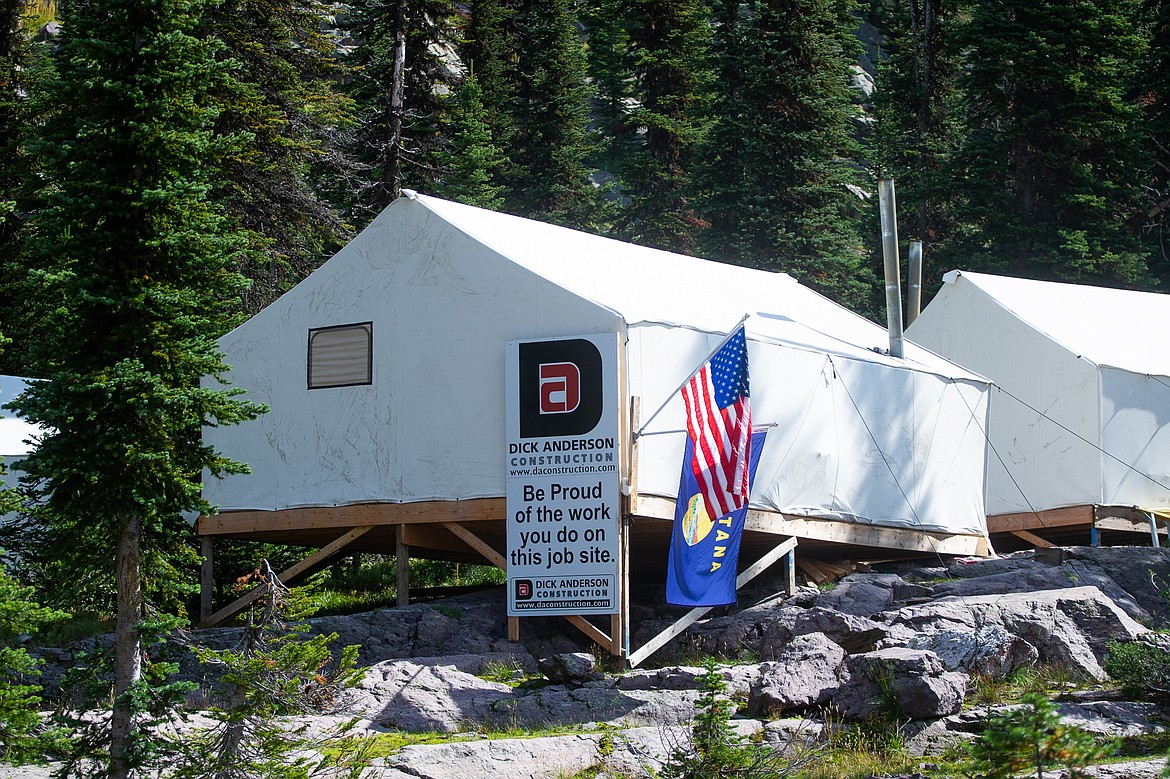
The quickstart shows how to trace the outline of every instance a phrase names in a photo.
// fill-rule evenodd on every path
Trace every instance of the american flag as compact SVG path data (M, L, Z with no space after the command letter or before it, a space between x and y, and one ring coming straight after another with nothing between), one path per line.
M745 329L741 327L684 386L683 395L686 406L688 434L694 443L693 469L710 517L715 520L746 505L749 498L749 464L752 422L749 392L747 343Z

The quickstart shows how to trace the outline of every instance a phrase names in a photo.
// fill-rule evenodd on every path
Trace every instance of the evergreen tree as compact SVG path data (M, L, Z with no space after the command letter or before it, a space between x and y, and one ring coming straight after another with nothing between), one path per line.
M955 185L948 176L953 155L964 133L957 79L960 58L954 42L960 18L956 8L939 0L911 0L907 3L890 3L880 19L885 57L879 61L873 102L877 120L874 151L882 176L895 179L897 186L900 235L926 242L928 254L949 243L962 221L953 207ZM926 273L927 279L949 269L932 262L936 274Z
M504 187L492 183L492 174L504 164L503 150L493 141L478 81L473 73L464 80L450 100L451 106L448 114L447 145L436 153L436 160L445 172L442 179L435 183L435 192L439 196L478 207L498 209L502 204L501 192Z
M586 164L594 143L588 128L590 100L594 91L587 81L585 50L578 34L570 0L525 0L518 22L516 80L510 119L514 122L507 146L511 163L506 180L508 209L516 214L581 229L599 229L604 221Z
M630 204L615 230L620 236L641 244L688 254L693 253L698 220L687 192L694 153L709 124L705 117L713 75L708 64L710 41L710 10L705 0L656 0L632 5L628 36L636 104L626 112L623 139L628 152L616 161L616 170ZM618 104L629 105L628 99Z
M215 98L221 109L215 126L218 134L245 134L249 140L232 151L219 174L220 181L210 195L248 236L249 246L240 256L240 271L253 282L243 295L244 312L255 313L309 274L349 235L334 201L342 196L326 189L348 190L353 171L351 162L341 146L342 137L352 121L352 105L337 86L343 75L336 56L336 41L322 30L327 19L318 0L226 0L211 5L204 27L224 44L218 56L234 65Z
M1147 81L1148 92L1144 101L1144 144L1148 155L1146 185L1144 238L1151 254L1151 270L1165 288L1170 288L1170 3L1165 0L1152 0L1145 5L1144 21L1150 29L1149 54L1146 64L1140 70L1141 78Z
M25 153L26 138L38 120L29 100L30 76L41 70L33 61L30 31L22 24L27 10L24 0L0 0L0 322L15 341L0 356L0 373L28 375L27 345L36 327L38 313L27 305L28 290L23 283L23 271L19 261L22 245L23 226L29 209L28 195L34 175L31 161Z
M228 424L254 417L261 409L217 388L200 388L200 379L226 372L214 338L224 331L244 280L232 269L239 243L227 234L225 220L206 198L224 148L210 130L214 117L208 97L225 71L214 59L212 42L197 35L202 20L200 0L111 0L102 4L80 3L66 6L56 77L44 86L50 100L69 109L49 118L38 148L49 176L32 223L33 274L51 307L35 351L47 381L32 384L14 406L27 420L44 425L47 431L21 467L40 484L58 531L67 532L92 567L112 570L116 585L113 693L108 748L108 776L129 777L147 740L137 738L135 712L143 697L141 628L144 616L142 549L164 552L184 548L191 531L180 511L209 508L201 500L200 479L205 468L213 475L240 471L243 467L202 444L202 424Z
M510 110L514 100L516 85L514 74L514 62L517 58L517 41L516 11L511 0L472 0L468 5L467 24L462 33L463 43L463 58L470 75L474 75L482 93L481 101L484 108L484 120L496 144L505 149L510 148L515 122Z
M448 45L449 20L453 10L451 0L360 0L352 5L349 27L359 44L346 61L352 71L348 92L357 105L358 121L351 141L353 153L366 170L353 207L354 220L362 225L398 197L403 186L428 189L435 176L432 155L439 141L440 92L448 86L447 70L437 52Z
M703 199L700 213L711 225L700 237L703 252L713 257L759 268L785 271L841 303L859 310L867 310L873 290L872 274L865 268L863 247L857 225L860 214L858 163L860 152L852 127L857 112L851 102L849 83L857 45L853 30L852 4L846 0L756 0L745 10L736 2L719 2L714 47L717 63L715 121L697 179Z
M0 762L20 765L27 762L42 762L47 754L63 746L66 736L58 729L43 729L38 709L41 702L39 687L35 684L41 662L31 657L20 644L19 636L36 632L43 624L66 618L68 614L39 606L35 601L32 587L23 587L0 567ZM0 489L0 514L17 508L19 504L12 493ZM0 476L4 468L0 464Z
M1138 213L1140 153L1136 108L1126 95L1134 64L1141 60L1144 44L1133 23L1135 7L1131 0L1024 0L1012 4L974 0L960 40L968 56L962 81L971 129L956 158L951 179L962 184L960 201L971 234L952 249L965 267L1023 277L1140 286L1149 282L1146 263L1132 219Z

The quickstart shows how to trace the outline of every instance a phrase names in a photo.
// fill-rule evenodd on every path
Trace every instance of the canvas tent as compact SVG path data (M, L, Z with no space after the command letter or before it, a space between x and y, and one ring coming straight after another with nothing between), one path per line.
M13 464L26 456L31 450L31 441L39 428L21 418L13 411L3 408L23 392L28 383L27 379L14 376L0 375L0 462L5 466L5 474L0 475L0 487L16 487L20 474L13 469ZM4 522L4 517L0 515L0 522Z
M1126 506L1164 511L1170 507L1170 327L1170 296L1166 295L953 271L945 275L942 289L907 330L907 338L990 378L998 388L992 393L987 508L990 515L1027 514L1074 506Z
M288 534L333 514L312 508L351 507L373 522L372 506L404 506L398 522L421 520L410 508L440 505L454 517L470 516L486 505L501 520L507 465L504 441L504 343L516 339L616 332L621 346L622 398L637 398L643 420L665 401L746 313L755 421L771 425L751 501L762 517L815 518L849 526L885 527L965 539L955 550L970 553L986 535L983 496L987 381L920 348L909 346L904 360L889 357L886 331L806 288L785 274L743 268L626 244L555 226L409 193L385 209L363 232L303 282L221 340L232 384L271 408L270 414L238 426L206 428L205 442L252 467L250 475L205 480L205 497L223 513L200 521L200 533L292 540ZM638 514L666 519L678 487L684 423L683 401L675 395L637 441L635 462L623 464ZM635 451L627 428L623 447Z

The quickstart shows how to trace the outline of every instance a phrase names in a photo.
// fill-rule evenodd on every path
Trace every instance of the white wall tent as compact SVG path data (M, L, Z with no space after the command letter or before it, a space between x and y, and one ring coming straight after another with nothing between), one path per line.
M205 495L222 510L220 525L230 526L233 512L277 511L303 507L502 498L506 489L504 344L509 340L616 332L623 346L624 398L639 397L643 420L659 407L746 313L755 423L772 423L751 502L755 509L844 522L984 537L983 496L987 381L920 348L908 347L906 359L890 358L886 331L802 286L788 276L676 255L411 193L391 205L354 240L297 287L221 340L232 383L272 409L255 422L204 431L207 443L252 467L251 475L206 480ZM678 487L683 433L683 403L676 396L637 441L637 494L673 500ZM313 337L324 337L347 368L320 364L322 384L351 384L309 390L308 351Z
M13 463L25 457L32 449L30 442L39 428L21 418L13 411L3 408L23 392L28 383L27 379L14 376L0 375L0 460L5 466L6 474L0 476L0 487L16 487L20 474L13 469ZM0 523L5 519L0 516Z
M989 514L1025 513L1079 505L1112 505L1162 509L1170 508L1170 327L1170 296L954 271L945 275L942 289L907 330L907 338L990 378L1000 388L992 393L987 505Z

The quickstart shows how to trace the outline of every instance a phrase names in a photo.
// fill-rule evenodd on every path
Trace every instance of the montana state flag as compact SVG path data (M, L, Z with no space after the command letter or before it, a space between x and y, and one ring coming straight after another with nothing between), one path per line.
M747 508L746 501L743 507L716 519L710 517L692 466L694 444L688 435L686 441L667 574L666 601L672 605L694 607L722 606L735 603L738 556ZM749 467L749 489L754 480L758 461L765 439L765 431L761 430L751 436Z

